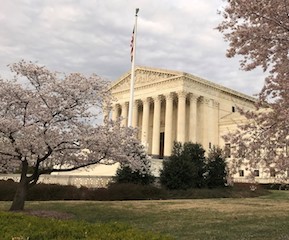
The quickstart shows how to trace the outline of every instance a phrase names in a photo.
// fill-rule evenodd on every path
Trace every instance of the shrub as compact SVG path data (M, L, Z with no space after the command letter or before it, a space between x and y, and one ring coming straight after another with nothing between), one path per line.
M207 186L210 188L220 187L224 187L226 185L227 181L227 167L225 159L222 153L222 149L221 149L217 147L213 147L209 152L207 160L205 177Z
M154 177L151 173L151 165L150 160L147 155L145 151L139 151L134 154L139 156L142 162L142 166L141 169L136 169L132 170L131 166L126 164L121 164L118 169L116 174L115 181L118 183L127 183L142 184L144 185L153 183L155 178Z
M6 181L4 180L0 180L0 200L5 201L11 201L13 198L15 194L17 186L17 185L18 184L11 179Z
M150 172L151 171L145 171L137 170L133 171L129 166L120 166L117 171L116 174L115 181L118 183L129 183L140 184L145 185L153 183L155 178Z
M83 198L81 196L85 194L86 196L89 189L87 188L83 188L85 187L78 188L74 186L70 185L65 185L53 184L49 184L37 183L33 188L29 189L27 200L75 200Z
M156 199L154 200L163 199L185 199L206 198L235 197L239 198L246 197L254 197L267 194L269 192L260 185L259 184L255 191L251 191L251 183L243 184L234 184L234 187L219 188L213 189L201 189L197 188L184 190L168 190L150 185L144 185L128 183L123 183L121 184L115 183L106 188L92 189L84 187L78 188L74 186L64 186L52 184L37 184L31 193L28 194L28 199L33 201L65 200L94 200L101 201L124 200L145 200ZM13 199L13 195L16 188L16 183L9 181L0 181L0 200L10 201ZM5 194L6 189L10 191L10 193Z
M160 174L160 181L163 186L169 189L186 189L198 187L199 188L204 186L205 161L205 157L204 155L205 151L200 144L194 144L189 142L182 144L175 141L171 157L163 162L163 168Z

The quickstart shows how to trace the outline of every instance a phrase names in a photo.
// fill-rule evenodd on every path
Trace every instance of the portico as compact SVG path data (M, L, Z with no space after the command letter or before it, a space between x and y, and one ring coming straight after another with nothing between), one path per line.
M222 118L234 113L235 106L240 106L247 109L253 108L254 99L243 94L189 74L181 72L141 67L137 67L135 71L135 90L132 126L139 129L139 138L147 148L148 153L157 158L163 158L171 155L172 147L175 140L183 143L188 141L201 143L206 151L214 145L222 145L221 135L219 124ZM130 73L128 72L112 85L111 89L112 93L116 100L113 104L111 116L113 121L122 116L123 126L127 126L129 103L129 91Z

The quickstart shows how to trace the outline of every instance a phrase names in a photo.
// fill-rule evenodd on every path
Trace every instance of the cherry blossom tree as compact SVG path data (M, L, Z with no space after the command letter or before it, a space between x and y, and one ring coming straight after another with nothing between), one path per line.
M36 184L41 174L49 174L53 172L59 172L70 171L99 163L110 164L117 162L128 164L134 169L142 169L144 148L136 138L136 134L134 129L121 126L120 121L113 122L106 119L105 124L98 125L95 120L99 117L102 108L110 108L111 97L108 87L108 83L95 75L88 77L78 73L74 73L67 75L49 71L46 67L40 66L30 62L21 61L10 66L11 70L15 75L12 81L0 79L0 172L12 172L20 169L21 178L10 210L23 210L28 189Z
M236 161L234 166L239 166L246 159L245 163L252 167L257 165L262 166L268 169L272 168L281 175L284 176L289 167L289 157L288 153L289 135L289 63L288 55L289 45L289 4L288 0L252 0L248 1L244 0L226 0L226 5L221 12L224 18L217 28L223 34L225 39L229 44L227 52L227 57L233 57L238 55L242 57L240 64L242 69L249 71L260 67L267 75L262 91L258 95L258 99L256 103L256 112L246 112L240 111L248 120L248 124L239 127L238 133L232 133L226 136L227 141L233 143L235 150L233 153Z

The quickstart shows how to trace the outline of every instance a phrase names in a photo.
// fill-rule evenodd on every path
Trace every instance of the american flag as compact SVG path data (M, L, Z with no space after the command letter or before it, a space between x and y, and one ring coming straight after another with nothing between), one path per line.
M135 26L133 29L131 43L130 42L131 52L131 63L133 60L133 56L134 44L134 40Z

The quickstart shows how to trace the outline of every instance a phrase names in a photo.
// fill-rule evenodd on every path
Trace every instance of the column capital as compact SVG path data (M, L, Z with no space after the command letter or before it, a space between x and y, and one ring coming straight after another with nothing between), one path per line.
M118 103L117 102L114 106L115 109L120 109L121 105Z
M193 93L189 94L189 98L191 102L197 102L199 97L200 97L200 95L192 94Z
M172 93L168 93L164 95L166 100L173 100L174 98L174 93L170 92Z
M205 103L211 107L215 107L215 105L216 101L213 99L208 99L204 101L207 102Z
M134 108L138 108L139 106L140 100L134 100Z
M124 106L128 106L129 104L129 102L123 102L119 105Z
M220 103L219 102L214 100L213 106L216 108L219 108Z
M152 97L152 98L154 102L158 102L162 101L163 97L160 95L159 95Z
M177 94L178 98L186 98L188 93L189 92L183 91L178 91Z
M204 97L204 102L206 105L210 105L211 101L211 99L205 98Z
M207 98L203 96L200 96L198 99L198 100L201 104L205 104L208 105L211 99Z
M140 100L144 103L150 103L151 102L151 98L150 97L146 97Z

